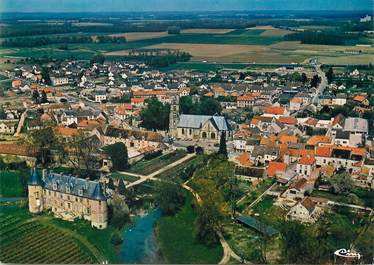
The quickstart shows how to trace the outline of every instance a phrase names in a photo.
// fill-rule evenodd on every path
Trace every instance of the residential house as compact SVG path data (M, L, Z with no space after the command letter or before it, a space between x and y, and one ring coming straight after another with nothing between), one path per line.
M319 217L321 213L321 210L316 204L313 200L308 197L305 197L302 201L298 202L291 208L287 214L287 217L292 220L296 220L305 223L314 223Z
M316 161L314 157L312 156L307 156L309 155L305 156L304 156L298 160L296 170L297 173L304 177L306 177L310 176L313 170L315 169L316 165Z
M16 131L18 123L18 120L0 120L0 134L11 134L13 135Z
M260 145L256 146L255 146L251 154L251 160L255 162L255 164L260 164L258 163L264 164L274 160L278 159L280 152L280 151L279 147L275 146L271 146Z

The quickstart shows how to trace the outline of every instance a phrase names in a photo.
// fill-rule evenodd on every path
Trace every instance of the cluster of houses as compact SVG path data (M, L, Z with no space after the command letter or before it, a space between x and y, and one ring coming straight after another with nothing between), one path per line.
M312 113L326 106L330 107L343 106L349 101L355 102L359 114L372 110L368 95L362 94L346 95L343 87L330 87L339 93L319 95L318 104L311 101L318 93L317 88L311 87L308 82L296 81L290 77L292 73L306 71L309 78L315 74L297 66L289 66L277 69L248 72L221 70L213 72L179 71L163 72L149 69L143 64L116 62L89 64L77 61L53 62L43 66L21 66L7 73L13 80L11 89L25 99L21 106L8 105L2 107L4 111L0 120L0 135L17 135L52 125L57 136L68 141L81 133L94 142L100 151L105 146L120 142L126 144L130 164L140 160L150 153L174 149L173 142L184 141L191 145L211 143L217 147L223 134L230 143L229 158L236 163L238 175L249 177L274 178L286 188L278 197L279 204L289 208L289 217L304 221L314 220L320 213L321 199L309 196L317 179L322 175L331 174L342 168L349 172L357 186L374 189L374 163L372 142L369 136L370 123L367 119L356 117L346 117L340 114L330 119L319 119L311 117L298 118L297 113L308 111ZM169 131L148 131L140 127L140 115L151 97L170 106ZM180 98L190 96L193 102L199 102L202 97L211 97L220 103L223 114L205 115L182 114L180 110ZM3 141L0 145L0 154L22 157L29 162L35 160L35 151L18 143ZM100 170L108 163L108 157L100 152L98 164L92 165L93 169ZM41 103L32 99L36 93L45 95L47 102ZM47 67L51 84L46 85L43 76ZM280 102L283 95L288 95L289 102ZM354 76L361 76L356 71Z
M261 178L267 177L276 179L279 184L286 187L282 193L277 194L278 203L289 209L289 217L302 221L308 222L315 221L321 212L321 207L317 207L322 200L327 204L327 200L310 196L319 177L330 177L340 169L347 171L353 179L355 186L367 189L374 189L374 160L372 156L374 149L368 138L369 129L368 120L355 117L345 117L340 114L328 121L322 121L312 118L296 118L288 116L283 116L286 110L279 108L265 108L262 116L254 116L248 124L242 124L233 137L233 144L236 154L231 157L232 161L236 163L240 175L252 177L254 169L263 169L256 177ZM308 128L315 132L323 128L326 133L322 135L307 135Z

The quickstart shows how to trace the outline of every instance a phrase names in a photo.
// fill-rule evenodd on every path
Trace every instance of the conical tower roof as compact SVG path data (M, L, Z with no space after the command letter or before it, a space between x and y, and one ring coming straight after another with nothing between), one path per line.
M105 201L108 199L105 197L101 186L100 183L97 183L93 193L92 195L92 199L96 200Z
M38 173L36 168L33 168L32 174L30 176L28 180L28 185L38 186L42 186L43 182L39 174Z

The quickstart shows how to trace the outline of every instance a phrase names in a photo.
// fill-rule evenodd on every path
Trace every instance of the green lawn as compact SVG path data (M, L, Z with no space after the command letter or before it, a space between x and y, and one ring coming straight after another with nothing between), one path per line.
M178 264L217 264L220 260L224 252L220 244L214 247L209 247L197 241L195 237L195 229L196 231L195 220L196 216L191 205L193 199L191 194L189 192L186 197L186 201L184 207L174 216L169 216L161 217L157 224L157 237L161 246L161 251L167 263Z
M248 193L246 198L237 205L241 208L239 209L245 210L247 206L248 206L265 191L272 185L272 181L271 179L267 179L265 180L256 186L250 186L249 189Z
M261 214L265 214L269 212L269 211L273 205L274 201L273 197L269 196L265 196L260 202L255 205L252 209L255 213Z
M331 192L325 191L321 191L317 190L313 191L312 196L320 197L328 199L332 201L343 203L352 203L363 206L366 204L370 207L370 205L373 206L373 192L366 192L365 190L359 189L355 189L351 192L356 195L357 195L358 199L358 202L352 201L349 195L341 194L335 194Z
M183 171L187 168L191 167L194 168L199 167L199 165L203 165L206 156L202 155L198 155L194 157L175 167L165 171L159 175L158 176L159 178L167 180L176 181L176 182L180 181L180 177L183 175Z
M0 197L21 197L25 196L26 192L26 184L28 176L28 172L24 171L14 170L3 170L1 171L0 172Z
M128 171L129 172L139 174L147 175L160 169L182 158L186 155L186 152L181 150L177 150L176 152L171 153L154 158L150 160L144 160L144 159L132 165Z

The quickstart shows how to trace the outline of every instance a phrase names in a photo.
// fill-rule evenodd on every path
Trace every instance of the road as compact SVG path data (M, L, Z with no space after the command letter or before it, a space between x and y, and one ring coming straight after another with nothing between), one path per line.
M27 110L28 112L27 108L22 114L19 121L16 132L14 135L15 136L17 136L21 133L22 129L23 126L27 115Z
M327 78L324 72L322 71L321 66L322 65L317 65L316 64L315 69L318 75L321 79L321 81L314 96L311 101L311 103L303 106L300 110L296 111L289 116L296 117L298 113L301 113L306 109L312 104L317 105L318 103L319 97L322 96L328 84Z
M134 173L123 171L118 173L134 176L141 178L140 179L128 185L127 184L127 188L135 186L140 184L148 180L155 180L155 177L160 174L172 168L177 166L182 163L190 159L196 155L197 154L187 154L187 155L180 159L148 175L134 174Z

